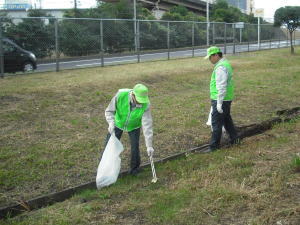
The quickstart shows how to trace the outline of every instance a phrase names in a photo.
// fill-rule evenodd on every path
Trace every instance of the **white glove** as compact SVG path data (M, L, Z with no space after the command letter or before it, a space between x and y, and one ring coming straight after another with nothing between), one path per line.
M109 124L108 131L111 135L114 131L115 126L113 122L112 122L110 123Z
M219 113L223 113L222 104L217 104L217 110Z
M148 146L147 151L149 157L153 155L154 151L153 147L149 147Z

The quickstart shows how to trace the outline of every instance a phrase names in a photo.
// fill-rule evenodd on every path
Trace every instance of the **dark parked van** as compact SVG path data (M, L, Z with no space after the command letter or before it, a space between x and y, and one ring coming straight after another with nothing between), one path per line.
M32 52L25 50L19 46L9 39L7 38L3 38L2 41L3 45L4 65L4 72L9 72L15 73L13 72L21 71L26 72L35 70L37 67L36 57Z

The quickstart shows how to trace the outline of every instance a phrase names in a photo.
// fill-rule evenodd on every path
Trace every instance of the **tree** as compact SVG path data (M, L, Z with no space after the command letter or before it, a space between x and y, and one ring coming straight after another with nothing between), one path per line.
M10 18L7 13L8 12L0 11L0 23L3 34L4 33L6 32L7 28L13 25L11 18Z
M171 8L169 12L165 12L162 17L161 20L176 21L194 21L203 22L206 20L205 17L201 16L198 16L192 12L188 11L188 9L182 6L175 6Z
M276 10L274 16L274 26L280 26L285 25L289 31L290 36L291 54L294 54L294 49L292 41L293 33L300 25L300 6L285 6L287 7L282 7Z
M54 47L54 31L53 20L49 19L47 24L45 19L39 18L30 18L33 17L48 17L52 16L38 9L33 9L28 11L28 18L23 18L21 23L16 24L12 24L7 28L5 32L5 36L15 41L19 45L25 49L31 51L36 54L37 57L41 57L50 56Z
M192 44L192 36L193 22L204 22L206 21L205 17L201 16L198 16L192 12L191 12L186 8L182 6L175 6L171 8L169 12L165 12L161 19L161 20L172 21L191 21L190 23L186 22L184 22L170 23L170 47L173 48L177 48L191 46ZM199 43L203 41L206 36L205 35L203 31L198 24L199 23L194 23L194 43Z

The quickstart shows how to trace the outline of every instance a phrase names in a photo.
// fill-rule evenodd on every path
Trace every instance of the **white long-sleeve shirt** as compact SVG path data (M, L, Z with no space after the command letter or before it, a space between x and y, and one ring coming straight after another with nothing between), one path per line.
M218 93L217 100L217 104L222 104L226 95L227 88L229 75L227 68L224 66L220 66L215 70L216 76L216 86ZM221 58L218 63L223 61L226 59L222 58Z
M142 128L145 139L145 144L147 148L149 147L153 147L153 122L150 107L150 103L149 103L147 108L144 113L142 117ZM119 91L118 91L114 97L112 99L105 111L105 116L108 123L109 124L113 122L114 123L117 102ZM132 110L137 107L142 107L142 105L140 104L135 104L133 100L132 94L132 90L130 93L130 97L131 109Z

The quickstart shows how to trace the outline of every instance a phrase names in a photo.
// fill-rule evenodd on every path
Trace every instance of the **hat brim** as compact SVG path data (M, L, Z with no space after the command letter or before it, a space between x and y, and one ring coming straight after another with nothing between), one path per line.
M149 97L147 96L139 96L135 95L135 97L137 101L138 102L144 104L145 103L149 103L150 101L149 102Z
M207 59L211 56L209 55L208 55L203 58L206 59Z

